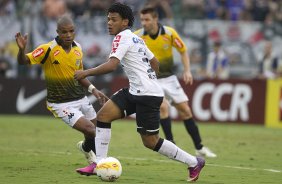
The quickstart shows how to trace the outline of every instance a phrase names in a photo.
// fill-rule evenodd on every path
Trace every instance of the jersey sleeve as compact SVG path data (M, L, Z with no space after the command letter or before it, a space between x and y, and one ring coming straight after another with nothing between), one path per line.
M41 45L36 48L36 49L31 52L26 54L26 55L29 59L31 64L40 64L41 62L44 58L49 47L49 45L47 44L43 44L45 45Z
M128 39L125 35L119 35L121 34L117 35L116 35L112 43L112 48L109 58L114 57L115 57L120 60L124 57L130 46L130 43Z
M185 44L178 34L175 30L171 28L172 36L172 43L173 47L175 47L178 51L178 52L182 53L188 50L187 49L187 48Z

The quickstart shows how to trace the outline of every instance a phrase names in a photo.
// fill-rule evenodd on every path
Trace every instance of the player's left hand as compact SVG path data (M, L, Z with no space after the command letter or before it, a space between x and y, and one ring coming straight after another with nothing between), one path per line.
M185 84L187 85L188 84L192 85L193 83L193 77L190 71L187 71L183 73L183 79Z
M92 92L92 93L98 100L100 104L100 105L104 105L109 98L103 93L102 92L95 88Z
M77 80L84 79L86 76L85 71L81 70L77 70L76 72L75 70L74 78Z

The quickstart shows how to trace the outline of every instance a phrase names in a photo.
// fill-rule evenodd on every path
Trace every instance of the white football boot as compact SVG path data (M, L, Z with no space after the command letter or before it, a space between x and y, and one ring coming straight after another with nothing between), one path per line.
M214 158L218 156L210 150L210 149L206 147L202 147L202 149L198 150L196 150L196 155L199 156L203 157Z
M96 157L95 153L91 150L92 151L86 152L84 151L82 145L83 145L83 141L79 141L77 144L77 148L85 155L85 159L86 158L88 163L91 164L95 162Z

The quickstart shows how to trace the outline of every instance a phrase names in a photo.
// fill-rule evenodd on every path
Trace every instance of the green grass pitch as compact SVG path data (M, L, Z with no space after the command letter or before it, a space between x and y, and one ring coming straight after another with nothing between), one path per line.
M61 121L50 116L31 116L9 115L0 115L0 184L54 184L83 184L104 183L95 176L88 177L79 175L75 172L75 169L86 165L86 161L83 156L76 148L76 143L83 138L82 134L70 128ZM261 126L228 124L198 123L201 135L203 139L203 143L217 153L218 157L214 159L206 159L206 165L201 174L197 183L202 184L235 184L282 183L282 129L272 129ZM135 121L125 120L114 122L112 126L112 139L110 145L109 155L118 158L123 166L123 172L121 178L115 183L124 184L134 184L138 183L147 184L159 184L168 183L175 184L186 183L187 173L187 169L184 164L170 160L154 152L143 147L139 134L136 131ZM173 130L176 143L183 149L193 154L195 153L190 137L188 136L182 123L173 123Z

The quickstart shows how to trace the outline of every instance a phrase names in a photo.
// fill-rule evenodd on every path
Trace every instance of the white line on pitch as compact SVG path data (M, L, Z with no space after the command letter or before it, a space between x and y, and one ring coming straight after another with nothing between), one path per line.
M271 172L280 173L282 172L281 170L269 169L265 169L251 168L247 167L233 166L224 165L212 164L206 164L206 165L214 167L219 167L235 169L248 170L261 170ZM118 158L132 160L141 160L145 161L145 160L149 161L162 162L173 162L170 160L165 160L151 159L141 158L137 158L127 157L117 156Z
M252 171L258 170L267 171L269 172L280 173L282 172L281 170L269 169L250 168L249 167L233 166L224 165L212 164L206 164L206 165L214 167L218 167L234 169L247 170L254 170ZM149 161L171 163L177 163L171 160L153 159L141 158L133 157L129 157L117 156L117 158L131 160ZM23 152L27 152L32 154L34 155L38 155L41 153L47 153L46 151L32 150L23 150L20 152L17 153L19 154L23 154ZM64 152L54 151L48 151L49 154L56 155L72 155L72 153L68 151ZM8 148L4 150L13 150ZM3 151L3 146L0 150L2 149Z

